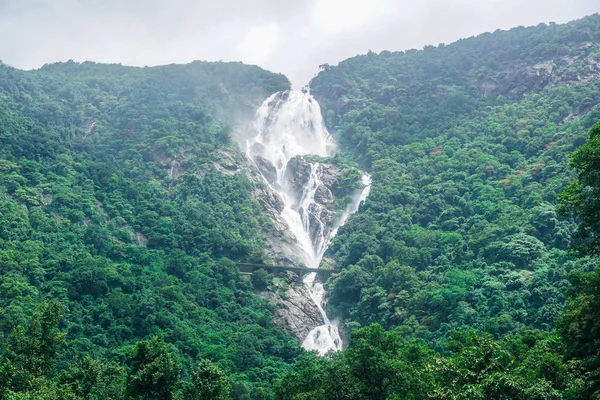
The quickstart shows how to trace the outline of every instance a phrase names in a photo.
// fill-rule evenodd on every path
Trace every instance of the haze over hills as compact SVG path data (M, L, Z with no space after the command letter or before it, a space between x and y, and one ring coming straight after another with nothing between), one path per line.
M4 0L0 5L0 36L12 39L0 42L0 58L6 63L21 69L36 69L47 63L90 60L98 62L140 66L152 66L201 60L212 61L240 61L285 74L298 91L318 73L318 66L326 63L335 64L347 58L369 51L420 49L427 45L448 44L462 38L517 26L529 26L544 22L564 23L600 11L597 0L456 0L415 2L404 0L311 0L294 3L271 0L247 1L223 0L218 3L192 0L129 0L83 1L61 0Z
M240 63L205 62L142 68L84 62L55 63L27 72L0 64L0 398L71 399L224 399L572 399L598 396L598 318L597 225L600 100L600 16L596 14L573 22L500 31L417 51L368 53L322 69L310 84L311 95L291 91L287 77ZM325 265L339 270L321 288L291 273L276 276L259 269L248 279L235 268L237 262ZM318 349L348 347L321 358L300 348L307 336ZM319 340L329 333L336 346L322 347ZM569 155L580 147L577 155L569 167Z

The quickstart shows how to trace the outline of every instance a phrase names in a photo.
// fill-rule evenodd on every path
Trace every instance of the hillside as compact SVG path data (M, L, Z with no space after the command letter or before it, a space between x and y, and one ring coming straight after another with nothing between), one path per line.
M453 329L466 328L489 332L498 337L527 327L550 330L564 303L569 272L593 268L593 263L572 258L567 252L575 225L572 219L559 217L555 209L557 195L572 179L566 156L585 141L587 130L600 119L600 17L596 15L564 25L544 25L482 35L445 46L401 53L368 54L344 61L338 67L327 67L311 82L312 91L321 104L330 127L350 157L356 157L373 174L373 191L359 215L343 228L329 251L344 272L331 282L330 304L352 327L380 322L384 327L428 340L433 347Z
M45 300L58 300L66 343L58 359L58 371L68 367L71 362L88 357L110 363L127 361L136 342L159 334L176 349L177 362L186 374L200 358L209 358L234 376L234 388L240 398L255 398L260 387L271 383L300 350L291 337L271 326L272 307L253 294L252 284L241 278L233 262L263 251L262 237L256 234L262 223L258 206L248 198L252 184L244 174L223 173L239 154L227 150L235 147L227 134L238 118L248 118L269 93L290 87L286 77L241 64L205 63L148 68L68 62L26 72L0 65L0 343L7 343L10 332L20 325L26 327L34 309Z

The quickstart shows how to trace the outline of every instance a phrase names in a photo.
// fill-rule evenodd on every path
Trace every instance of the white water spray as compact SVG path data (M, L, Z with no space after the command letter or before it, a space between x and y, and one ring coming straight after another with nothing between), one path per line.
M321 180L324 168L317 162L310 163L310 174L307 182L303 183L301 193L290 184L288 169L289 163L294 157L313 155L323 157L331 156L335 149L333 140L324 126L319 105L310 94L296 91L276 92L265 101L257 111L254 125L258 134L246 143L248 157L255 165L270 188L281 197L284 206L281 215L295 239L301 252L300 257L308 268L318 268L328 245L340 226L345 222L349 215L357 211L361 202L368 196L370 188L370 177L365 174L362 181L365 186L362 192L340 217L326 226L325 216L329 211L315 199L317 191L330 191ZM332 350L342 350L342 341L339 335L337 321L330 321L326 314L324 300L326 293L322 283L316 280L316 273L310 273L303 280L309 291L311 298L317 306L324 320L324 325L314 328L301 344L308 350L316 350L321 356Z

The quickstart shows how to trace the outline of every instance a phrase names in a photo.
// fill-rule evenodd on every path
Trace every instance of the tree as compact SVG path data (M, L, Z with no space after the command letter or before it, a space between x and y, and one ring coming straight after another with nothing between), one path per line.
M272 277L266 269L261 268L253 271L251 278L253 284L256 289L261 290L266 290L272 280Z
M37 308L32 317L31 321L27 327L18 326L14 329L9 338L7 350L7 357L14 367L38 377L50 372L53 368L55 359L60 348L64 341L65 334L59 330L58 326L62 318L61 311L61 305L56 301L48 301L43 303Z
M323 383L327 378L325 368L329 360L319 357L313 353L305 353L300 356L295 365L275 386L275 393L277 398L283 400L318 399L322 399L324 395L323 392Z
M86 357L73 363L70 367L61 373L58 380L60 384L68 388L79 398L90 400L101 400L123 398L123 393L125 372L123 367L111 362L106 362Z
M372 325L353 332L350 344L345 355L355 377L361 381L361 391L365 397L374 400L386 398L395 384L399 383L401 378L401 368L400 361L398 356L401 344L399 336L394 332L387 332L379 325Z
M583 366L589 373L586 391L589 398L600 395L600 268L597 267L595 271L588 273L576 273L571 278L572 286L567 304L556 325L565 342L567 349L566 355L568 359L577 359L583 361Z
M532 236L520 233L506 238L507 242L500 247L500 254L504 260L510 261L520 268L532 268L532 263L541 257L546 250L543 243L536 238Z
M153 400L169 400L173 398L174 390L178 381L179 371L179 367L172 355L169 347L161 338L155 337L153 339L138 342L131 360L131 366L127 380L127 392L130 397L134 399Z
M189 382L183 387L183 400L224 400L230 398L231 384L230 380L226 374L209 360L204 359L199 362L197 367L194 371Z
M579 224L575 237L580 241L576 243L576 247L582 255L600 255L600 123L596 123L589 131L587 142L576 150L571 156L570 164L574 168L577 175L577 180L567 187L559 197L563 214L573 214L579 218Z
M0 399L13 399L15 393L27 393L30 397L23 398L56 399L64 398L69 399L73 398L68 390L63 392L49 379L54 371L55 362L60 348L64 343L64 333L59 330L58 326L62 318L61 305L56 301L46 301L39 305L33 314L30 323L25 327L20 325L14 328L9 337L6 349L6 360L0 359Z

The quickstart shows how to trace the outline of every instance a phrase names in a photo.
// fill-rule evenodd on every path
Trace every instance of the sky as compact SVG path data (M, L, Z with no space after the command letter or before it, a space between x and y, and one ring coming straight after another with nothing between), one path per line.
M36 69L47 63L68 60L106 62L140 66L185 63L195 60L220 61L240 61L285 74L297 89L307 84L318 71L318 66L325 63L333 65L345 59L368 51L401 50L451 42L485 32L552 21L562 23L600 11L600 0L212 0L0 0L0 61L20 69Z

